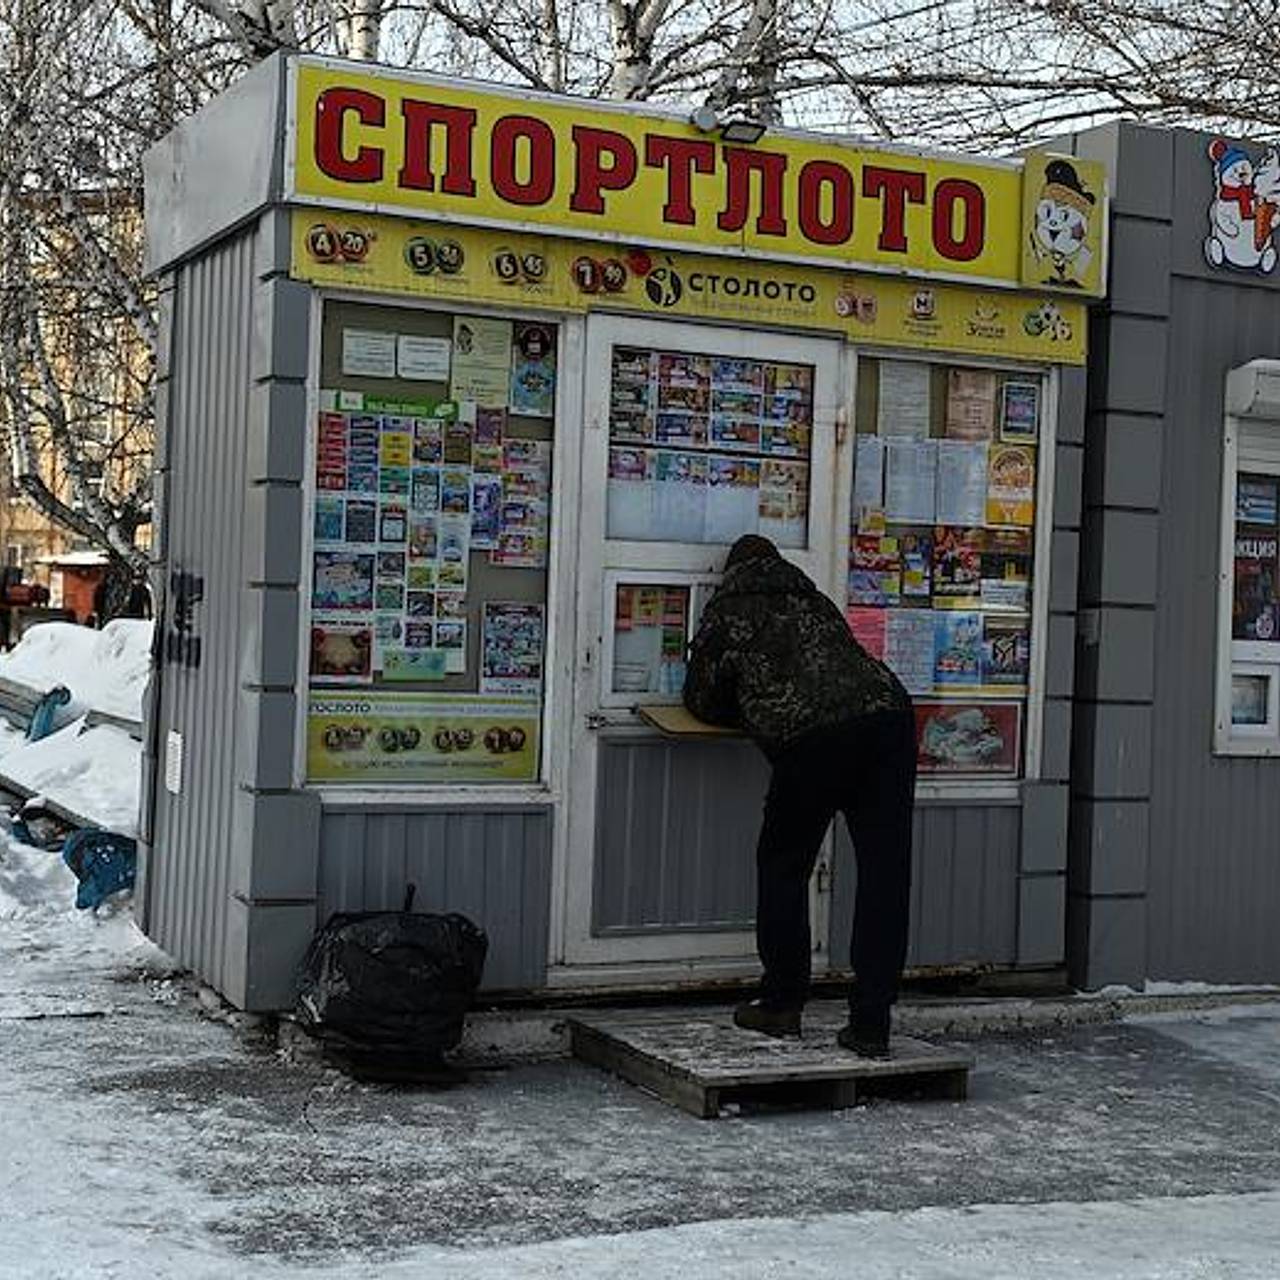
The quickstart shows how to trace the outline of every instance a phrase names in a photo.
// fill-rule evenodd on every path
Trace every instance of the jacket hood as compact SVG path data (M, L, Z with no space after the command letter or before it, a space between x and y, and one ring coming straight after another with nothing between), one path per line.
M723 597L751 595L778 596L811 594L818 589L803 571L780 557L761 557L745 561L731 567L724 576L717 594Z

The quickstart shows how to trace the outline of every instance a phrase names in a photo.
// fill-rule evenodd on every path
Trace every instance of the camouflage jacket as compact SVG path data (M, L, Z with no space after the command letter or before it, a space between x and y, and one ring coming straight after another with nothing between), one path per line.
M771 758L808 732L873 712L910 708L909 695L889 669L866 653L855 639L836 605L799 569L780 558L757 558L732 566L707 605L692 644L683 697L687 709L704 721L744 730Z

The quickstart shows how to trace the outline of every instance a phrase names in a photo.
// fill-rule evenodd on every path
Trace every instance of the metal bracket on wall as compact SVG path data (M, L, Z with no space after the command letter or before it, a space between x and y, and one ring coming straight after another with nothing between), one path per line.
M170 578L171 624L165 633L165 659L173 664L194 668L200 667L201 641L197 633L197 607L204 599L204 579L190 572L175 570Z

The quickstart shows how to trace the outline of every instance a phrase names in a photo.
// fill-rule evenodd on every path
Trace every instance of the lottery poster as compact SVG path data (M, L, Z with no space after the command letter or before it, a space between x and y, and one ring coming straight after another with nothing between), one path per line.
M543 677L544 605L518 602L486 602L483 608L481 672L481 693L536 694L540 691Z
M512 360L513 328L511 321L459 315L454 321L452 356L450 374L450 394L454 401L470 401L480 406L506 408L509 402Z
M307 735L307 770L309 779L322 782L376 783L527 782L538 778L540 706L537 697L496 695L472 696L430 692L359 690L339 693L316 689L309 700Z
M509 404L511 413L529 416L548 417L553 416L556 385L556 348L554 327L541 323L516 323L514 331Z
M505 567L546 568L549 544L549 528L551 444L546 441L510 437L504 442L501 503L496 544L490 552L490 562Z
M312 605L315 611L336 610L352 610L369 611L373 608L375 555L368 552L353 552L341 550L317 550L314 555Z
M313 683L370 683L373 677L374 624L371 618L347 619L314 615L312 621L310 640L310 675Z
M448 351L449 399L402 400L347 390L324 393L316 420L309 667L315 700L324 724L312 723L308 776L331 781L516 781L537 776L546 607L540 602L511 602L530 585L512 577L512 592L496 590L503 569L545 569L549 556L552 442L530 438L529 418L552 417L557 374L554 325L460 320L448 341L399 344L398 353L418 382L441 380Z

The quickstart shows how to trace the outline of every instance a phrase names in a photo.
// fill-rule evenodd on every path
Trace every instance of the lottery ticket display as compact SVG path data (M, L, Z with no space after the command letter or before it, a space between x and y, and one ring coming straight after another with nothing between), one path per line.
M334 722L309 732L309 776L330 781L528 780L537 776L545 623L556 347L554 326L454 317L451 336L405 335L383 329L342 329L340 378L394 377L404 399L339 386L322 393L316 431L310 606L311 713ZM334 709L345 695L358 707L374 699L386 724L361 726L359 750L352 748L352 730ZM469 732L466 708L469 700L505 711L484 733ZM464 727L438 728L442 717Z
M813 366L617 346L612 354L606 535L612 539L690 543L731 543L744 533L762 533L784 548L807 546L810 450L813 425Z
M1027 376L906 361L867 359L860 365L860 396L849 548L848 621L861 645L892 668L915 700L919 734L919 769L924 774L1018 777L1022 768L1021 750L1031 658L1031 606L1041 383Z

